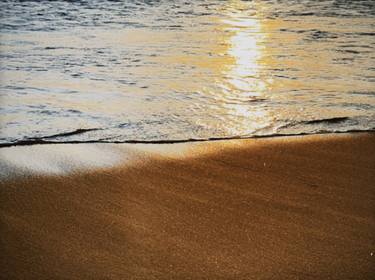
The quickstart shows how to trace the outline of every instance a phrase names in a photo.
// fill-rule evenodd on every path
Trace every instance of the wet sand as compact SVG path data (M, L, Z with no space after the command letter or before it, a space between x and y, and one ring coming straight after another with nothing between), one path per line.
M6 148L7 158L2 157L2 173L7 173L0 186L0 208L1 228L0 259L1 279L371 279L375 272L375 133L328 135L225 141L178 145L75 145L95 158L94 146L102 151L106 147L123 159L111 167L83 170L79 170L80 163L73 160L80 155L66 145L50 145ZM24 166L9 165L9 158L21 154L25 155ZM40 166L38 172L29 174L25 164L32 168ZM54 154L53 150L65 153L63 159ZM52 167L50 176L39 171ZM98 160L108 160L98 154ZM50 152L47 160L45 150ZM40 157L30 156L32 152Z

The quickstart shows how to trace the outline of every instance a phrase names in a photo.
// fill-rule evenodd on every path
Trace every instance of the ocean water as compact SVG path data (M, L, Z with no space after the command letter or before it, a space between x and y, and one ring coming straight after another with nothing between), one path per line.
M133 142L183 141L193 139L227 138L365 130L375 130L375 1L313 0L222 1L216 0L186 1L138 1L134 0L114 1L89 0L85 1L0 1L0 103L1 107L0 132L0 145L46 141L57 142Z

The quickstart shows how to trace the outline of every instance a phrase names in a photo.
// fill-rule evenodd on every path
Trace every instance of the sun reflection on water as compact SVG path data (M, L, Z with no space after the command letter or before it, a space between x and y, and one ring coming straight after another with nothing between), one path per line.
M253 135L305 133L370 129L374 127L374 66L375 37L373 33L374 14L369 13L367 2L354 4L350 0L339 6L329 1L242 1L238 0L184 1L130 1L125 7L122 0L103 6L100 1L94 0L89 3L56 1L50 2L50 13L38 13L44 5L0 1L0 6L4 11L1 51L3 55L0 93L2 114L0 142L11 142L24 139L48 136L81 129L99 128L95 132L75 134L68 137L60 137L56 141L93 141L105 139L109 141L199 139ZM311 124L311 120L338 118L347 117L351 120L333 124L329 122ZM65 15L56 16L62 8ZM350 9L353 16L346 16Z
M233 64L225 74L226 80L226 95L231 96L229 99L237 99L239 102L230 102L223 105L228 114L236 118L241 127L227 127L228 132L233 133L240 131L248 133L252 133L267 126L270 118L263 106L253 106L258 100L262 100L262 97L267 89L267 85L271 81L265 81L261 74L263 60L262 60L265 50L263 43L267 34L263 30L261 21L258 17L255 9L240 1L232 1L228 4L235 8L229 10L227 19L222 20L225 26L225 30L231 34L227 41L229 47L227 51L228 55L233 58Z
M258 79L259 75L259 60L262 54L261 46L258 45L264 35L260 31L260 22L255 18L233 22L236 24L241 23L240 27L235 27L236 30L234 35L230 39L231 48L229 49L228 54L235 58L235 64L228 75L230 79L229 82L237 89L244 91L252 92L254 95L258 95L265 89L265 85L263 81Z

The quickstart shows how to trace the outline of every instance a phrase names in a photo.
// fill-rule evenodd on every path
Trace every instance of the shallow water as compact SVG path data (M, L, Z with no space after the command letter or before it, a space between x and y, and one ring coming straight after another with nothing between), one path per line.
M1 106L1 144L38 139L61 142L70 141L148 141L243 137L265 135L309 133L375 129L375 1L367 1L234 1L129 1L4 1L0 2Z

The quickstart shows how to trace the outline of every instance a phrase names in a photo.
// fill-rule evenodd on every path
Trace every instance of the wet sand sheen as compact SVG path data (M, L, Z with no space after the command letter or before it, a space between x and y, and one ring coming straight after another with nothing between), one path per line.
M147 149L134 147L133 156L138 159L114 168L63 176L36 176L3 181L0 188L1 246L1 279L8 279L368 279L374 274L375 228L375 191L373 187L375 180L375 134L355 134L291 137L271 139L241 140L185 145L182 152L174 145L153 146ZM13 151L32 147L14 147ZM50 149L57 146L48 145Z

